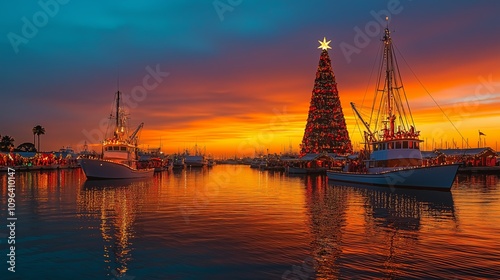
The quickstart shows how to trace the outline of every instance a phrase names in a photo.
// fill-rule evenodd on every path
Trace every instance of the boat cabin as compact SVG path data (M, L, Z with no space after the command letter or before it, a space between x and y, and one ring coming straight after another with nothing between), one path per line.
M369 160L366 161L366 167L371 169L375 168L381 171L386 168L390 168L420 166L422 165L422 155L420 151L420 142L424 142L415 137L416 138L394 138L390 140L372 142L372 152Z
M413 139L409 140L397 140L381 142L375 142L372 147L374 152L375 151L383 150L402 149L420 149L420 144L421 140L418 140Z
M111 146L107 146L103 148L105 149L103 150L111 152L112 151L122 151L126 152L127 150L127 146L119 145L115 145Z
M135 155L136 147L129 144L118 141L105 141L103 148L103 159L112 160L125 161L129 161L135 159Z

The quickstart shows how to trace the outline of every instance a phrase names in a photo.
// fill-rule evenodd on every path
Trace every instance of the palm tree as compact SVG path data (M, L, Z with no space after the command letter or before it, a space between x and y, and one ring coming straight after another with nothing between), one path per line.
M45 134L45 128L44 128L40 125L38 125L34 127L32 131L33 131L34 135L36 134L38 137L38 146L37 151L40 152L40 135Z
M35 137L36 133L37 129L36 131L36 125L35 128L34 126L32 130L34 138L33 143L33 145L36 145Z
M11 148L14 147L14 138L11 137L7 135L6 135L2 137L0 143L0 150L3 151L10 151Z

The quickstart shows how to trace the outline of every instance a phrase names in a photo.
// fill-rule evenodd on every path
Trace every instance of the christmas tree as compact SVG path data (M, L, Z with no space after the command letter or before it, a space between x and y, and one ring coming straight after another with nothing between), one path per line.
M301 156L310 153L321 153L325 152L343 155L352 153L352 146L350 140L341 106L334 74L332 70L330 57L327 50L332 48L327 44L331 43L324 38L320 43L320 48L322 49L311 99L307 121L301 147Z

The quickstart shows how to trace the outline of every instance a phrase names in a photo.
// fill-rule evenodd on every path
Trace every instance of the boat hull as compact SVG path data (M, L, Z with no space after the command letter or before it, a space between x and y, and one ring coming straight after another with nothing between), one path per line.
M426 189L430 189L448 191L450 190L455 179L459 165L457 164L450 165L443 165L423 167L408 168L378 173L359 173L335 171L327 171L327 178L332 181L356 183L357 184L373 185L400 188Z
M124 179L141 178L152 177L154 173L154 169L134 169L127 165L104 160L92 159L81 159L80 162L81 167L85 174L88 179Z
M184 160L184 164L188 167L201 167L206 166L208 162L207 161L203 156L191 156L187 155L189 156L185 156Z

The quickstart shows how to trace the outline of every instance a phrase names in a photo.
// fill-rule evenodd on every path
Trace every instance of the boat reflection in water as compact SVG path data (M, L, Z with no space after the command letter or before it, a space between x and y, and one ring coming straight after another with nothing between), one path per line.
M85 181L77 197L78 217L83 219L96 220L99 222L98 228L102 237L104 251L103 256L106 268L105 269L110 273L106 276L119 278L125 276L128 269L129 264L132 260L132 240L135 236L134 224L138 210L138 206L143 199L142 195L147 185L148 180L134 179L122 180L113 180L97 181L89 180Z
M312 254L315 260L315 278L320 279L329 279L356 275L362 278L390 278L409 277L414 267L421 266L425 268L425 257L421 256L415 259L415 250L423 246L418 242L428 242L420 240L421 231L439 230L440 226L451 227L454 231L458 226L452 193L446 192L404 189L392 189L362 185L343 184L343 185L328 183L325 176L308 176L303 178L306 186L306 204L309 210L311 229L313 235ZM418 258L424 258L420 262L424 264L419 264ZM382 270L380 263L384 264Z

